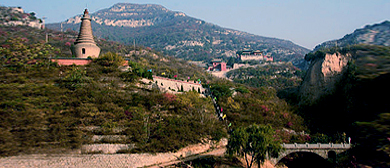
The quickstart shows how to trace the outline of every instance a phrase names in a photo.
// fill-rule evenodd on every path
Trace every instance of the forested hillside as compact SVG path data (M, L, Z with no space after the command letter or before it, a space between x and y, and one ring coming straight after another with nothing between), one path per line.
M309 50L293 43L289 41L273 38L264 37L230 29L223 28L213 24L194 18L190 17L183 13L171 11L160 5L144 5L125 3L119 3L109 8L101 10L91 14L93 31L95 36L105 39L123 42L127 44L136 44L155 49L169 55L188 60L209 61L214 58L225 58L235 56L236 51L246 48L257 49L262 51L266 54L272 55L275 60L289 61L296 65L300 65L304 62L303 57ZM62 23L64 31L78 31L80 22L80 16L76 16L61 23L48 24L47 27L51 29L59 30Z
M147 73L147 68L153 61L145 63L145 59L153 60L152 56L132 57L135 61L130 62L132 71L122 71L117 67L123 64L124 57L104 51L101 57L86 67L68 66L59 66L48 61L48 57L56 57L60 51L58 47L45 43L43 39L45 32L27 27L1 27L1 29L13 29L15 33L6 33L1 43L0 53L4 55L1 59L1 97L0 108L2 116L1 123L1 144L0 148L2 155L14 154L20 152L27 152L38 148L55 147L76 148L85 143L89 143L91 134L116 134L128 136L124 143L137 143L142 151L173 151L192 143L198 142L205 137L219 139L225 135L222 125L216 123L211 102L205 98L200 98L197 93L187 93L175 96L170 94L161 93L156 90L145 90L138 86L138 80ZM100 132L85 131L92 126L101 126ZM183 126L184 122L188 126L197 127L197 125L204 129L191 129ZM203 112L202 117L209 119L201 122L198 113ZM192 71L187 71L193 76L198 72L195 67ZM162 132L177 132L177 134L166 134ZM180 67L182 63L176 62L176 67ZM143 129L146 123L148 125L147 130ZM107 42L107 46L116 44ZM116 129L120 129L120 132L112 132ZM162 139L168 142L161 143ZM178 69L166 66L170 69Z
M298 87L301 83L303 75L304 77L304 72L291 64L285 63L281 63L277 64L268 64L260 66L254 67L245 68L241 68L234 70L229 71L226 75L227 78L232 80L237 83L245 84L252 87L272 87L276 89L276 90L280 90L293 87Z
M330 43L325 43L315 52L306 54L305 59L313 65L333 62L328 58L333 56L337 60L347 60L347 64L338 64L339 71L330 71L333 64L318 68L331 75L340 75L334 85L334 91L328 88L322 89L325 94L307 104L300 102L303 97L295 88L306 89L301 83L311 81L310 74L326 82L334 78L325 78L323 73L307 74L304 81L300 81L304 74L290 63L265 65L254 68L243 68L231 71L227 76L235 82L215 78L200 68L176 57L194 60L208 60L214 57L230 57L237 50L250 45L255 49L260 49L284 61L300 62L307 50L287 41L257 36L233 30L225 29L187 16L183 13L170 11L159 5L117 4L110 8L93 13L95 33L100 37L95 40L102 51L100 57L93 60L91 64L84 66L60 66L49 59L59 57L72 57L69 49L77 35L78 25L78 18L69 19L64 25L67 31L43 30L22 26L0 26L0 156L28 153L46 152L55 150L78 149L81 145L93 143L92 135L119 135L125 137L114 143L134 144L135 148L122 153L145 152L149 153L176 151L188 145L211 140L218 141L239 127L255 124L270 125L276 131L275 140L286 143L345 143L348 136L352 137L353 148L338 156L337 167L349 167L367 165L375 167L389 167L390 153L389 136L390 111L386 97L390 92L388 85L390 81L390 47L371 45L349 45L358 41L386 45L387 22L357 30L357 34L348 35L332 48ZM203 85L211 94L201 95L195 91L173 94L161 92L152 80L154 75L181 80L201 80ZM216 115L221 112L226 115L222 119ZM120 40L126 44L111 40ZM52 24L54 29L59 24ZM280 99L277 94L287 100ZM128 60L128 66L123 64ZM136 40L136 45L131 44Z
M3 155L9 155L58 148L64 149L76 148L83 144L93 143L91 139L92 135L123 135L128 137L116 143L135 143L136 149L122 152L158 152L175 151L187 145L200 142L206 139L217 140L227 136L227 132L239 126L245 126L253 123L262 124L271 124L278 132L279 138L285 142L304 142L309 140L307 134L298 134L284 130L306 131L303 121L287 103L277 97L275 89L263 87L256 89L213 78L196 67L146 48L128 46L110 41L98 41L98 46L102 47L102 55L87 66L59 66L55 63L51 63L48 58L53 58L61 56L69 56L66 49L74 34L35 29L28 27L12 27L2 26L0 29L3 35L0 40L1 68L0 83L0 112L2 116L0 124L0 150ZM179 79L189 77L202 80L218 98L217 102L227 116L224 122L218 120L212 103L211 98L200 97L197 92L187 92L175 95L167 93L163 93L156 89L144 89L150 83L144 83L138 80L152 75L161 75L162 72L172 74L177 74ZM129 60L130 67L122 67L124 59ZM46 33L50 34L48 43L44 43ZM118 53L108 52L113 50Z

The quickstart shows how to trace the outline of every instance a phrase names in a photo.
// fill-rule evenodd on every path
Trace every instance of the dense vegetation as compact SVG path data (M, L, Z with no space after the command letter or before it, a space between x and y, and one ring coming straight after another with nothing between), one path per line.
M287 132L282 128L299 131L306 130L303 124L303 120L284 101L277 98L275 89L263 87L255 89L225 81L217 80L201 71L198 67L179 60L164 56L148 48L132 47L109 41L99 41L98 45L102 47L104 53L87 66L59 66L55 63L51 63L48 58L53 58L64 55L65 46L71 36L55 32L48 32L55 35L46 44L44 39L46 31L33 29L26 27L1 27L0 31L16 30L11 33L4 33L0 41L1 67L1 82L0 86L1 94L0 106L1 120L1 142L0 149L3 156L47 147L76 148L85 143L92 143L91 139L92 135L125 135L129 138L116 143L135 143L137 147L131 151L122 152L153 152L174 151L189 144L197 143L207 139L217 140L226 136L227 132L240 126L245 126L253 123L262 124L270 124L279 132L278 137L285 142L301 142L306 141L307 135ZM163 72L168 78L177 75L177 79L201 79L218 97L218 103L227 115L225 122L219 121L215 113L211 98L200 98L197 92L186 92L182 94L174 95L153 89L144 89L143 85L138 82L140 78L152 78L152 74L160 76ZM124 60L129 60L130 67L122 67Z
M287 88L291 87L295 87L299 86L302 80L304 73L290 63L284 64L273 64L261 66L245 68L240 68L236 70L229 71L226 75L227 77L237 83L245 84L252 87L273 87L278 90Z
M41 147L57 147L74 148L84 143L88 143L92 134L117 134L129 136L125 143L136 143L139 151L159 152L164 151L173 151L192 143L196 143L207 138L217 140L226 135L221 124L216 124L213 107L210 100L204 98L200 98L196 92L189 92L177 96L155 90L145 90L136 86L138 79L142 77L149 77L147 70L156 66L167 69L172 69L184 76L189 76L199 78L199 74L204 75L195 67L181 67L185 62L176 61L171 58L154 55L165 62L155 64L148 54L134 56L129 58L132 71L121 71L118 66L123 64L124 58L114 53L105 53L91 64L85 67L69 66L61 67L49 62L49 57L56 57L60 50L38 39L43 31L32 29L31 34L36 34L35 38L23 37L29 28L25 27L0 27L4 29L14 29L21 30L14 33L4 34L0 50L1 58L1 99L0 104L1 116L1 141L0 150L3 155L13 154L27 151ZM91 132L87 129L92 126L99 126L102 128ZM176 67L191 69L182 73ZM170 61L174 62L174 66L168 66Z
M246 163L248 168L251 168L254 163L257 163L258 167L264 164L265 160L270 156L275 157L279 157L279 152L283 150L280 141L276 140L274 135L276 134L272 127L263 125L254 125L256 124L246 127L239 127L230 135L229 140L227 147L227 154L231 155L235 154L245 158Z
M199 98L198 93L191 92L176 96L156 91L142 91L129 82L125 82L120 78L120 74L130 72L120 72L117 67L99 65L99 59L97 62L85 67L58 67L54 65L49 66L29 65L27 71L22 67L15 68L5 67L1 68L2 79L1 90L1 112L2 116L1 123L1 133L4 145L1 149L3 154L11 154L15 152L28 150L32 147L41 147L48 143L60 147L78 147L81 143L86 143L91 132L81 130L86 127L93 126L100 126L104 129L100 132L94 134L118 134L129 136L127 143L137 143L138 150L155 152L176 150L189 144L199 142L204 138L220 139L223 135L222 125L216 124L211 101L204 98ZM113 130L119 128L123 130L118 133L114 133Z
M155 75L160 75L164 72L166 77L172 77L177 74L177 79L187 80L189 76L191 80L204 79L211 80L211 76L202 72L202 69L194 65L189 65L186 61L180 60L165 56L161 53L155 51L150 48L146 48L138 46L137 47L122 44L117 42L100 39L101 40L96 40L97 44L102 50L103 53L110 52L115 53L124 57L124 59L136 62L142 67L139 71L146 71L151 69ZM34 45L40 45L40 48L36 48L37 50L41 49L45 43L46 33L48 36L48 41L46 46L56 50L52 52L45 51L47 53L37 52L37 54L45 54L49 57L53 58L58 57L72 57L69 47L73 44L78 33L70 31L63 33L47 29L45 30L40 30L29 27L19 26L15 27L7 26L2 26L0 29L0 43L2 47L10 52L16 48L9 49L14 42L22 40L24 42L17 45L22 44L25 48Z
M301 143L310 141L311 137L307 134L300 132L303 131L307 131L302 118L295 114L295 110L283 100L279 99L276 95L275 89L268 87L252 88L248 88L242 85L236 85L226 81L218 81L210 84L211 93L216 96L218 105L222 108L223 112L227 117L224 124L227 126L231 123L230 131L241 126L245 127L254 124L260 124L271 125L277 132L278 137L285 143L292 143L297 142Z

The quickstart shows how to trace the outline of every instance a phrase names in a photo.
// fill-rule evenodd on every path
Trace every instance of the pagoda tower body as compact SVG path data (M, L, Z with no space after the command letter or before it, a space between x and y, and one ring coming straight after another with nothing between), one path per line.
M92 30L91 25L91 19L89 15L89 13L87 9L85 9L83 17L81 19L82 21L80 26L80 30L77 38L75 42L74 41L74 46L71 47L72 55L76 56L78 58L85 58L92 57L90 58L95 58L99 57L100 49L96 44L93 38Z

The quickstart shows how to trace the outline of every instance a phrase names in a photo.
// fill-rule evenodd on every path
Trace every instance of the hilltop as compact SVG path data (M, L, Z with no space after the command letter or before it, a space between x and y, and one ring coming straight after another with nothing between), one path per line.
M337 40L333 40L325 42L315 47L314 51L320 50L325 48L340 47L345 47L350 45L361 44L381 45L386 46L390 46L390 21L384 21L384 22L376 24L370 25L366 25L364 28L356 29L353 33L345 35L343 38Z
M290 41L259 36L240 31L225 28L188 16L184 13L180 12L171 11L160 5L155 5L149 4L145 5L126 3L118 3L109 8L100 10L91 14L93 31L95 36L106 39L123 42L126 44L136 44L162 51L166 54L181 58L188 60L205 61L209 61L213 58L225 58L235 56L236 51L246 48L259 49L265 53L273 56L275 60L290 61L295 65L300 65L303 61L304 54L308 53L309 50L295 44ZM63 25L63 30L71 30L78 31L81 14L59 23L48 24L47 27L51 29L60 30L61 24Z
M25 13L23 9L20 7L8 7L0 6L0 24L3 25L11 25L9 26L23 25L38 28L43 28L44 24L42 19L36 17L34 12L29 13Z

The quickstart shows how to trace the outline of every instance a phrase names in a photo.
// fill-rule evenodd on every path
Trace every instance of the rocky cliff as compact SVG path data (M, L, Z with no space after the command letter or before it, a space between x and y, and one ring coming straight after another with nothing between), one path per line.
M341 78L346 69L347 64L352 58L350 52L344 55L338 52L331 54L327 53L321 58L314 59L311 63L303 82L301 86L299 91L300 99L300 104L310 105L318 100L323 96L331 94L335 91L335 85Z
M167 9L160 5L151 5L149 4L143 5L124 3L118 3L110 8L101 10L93 15L91 19L95 22L100 25L112 26L125 27L131 27L131 28L152 26L172 19L176 17L181 17L186 16L184 13L171 11ZM64 22L66 24L77 24L81 22L81 15L71 18Z
M346 35L341 39L325 42L315 47L314 52L310 53L305 56L306 60L311 62L305 78L302 84L299 92L301 98L300 102L306 104L311 104L323 96L330 94L334 91L335 86L343 72L349 60L351 60L351 54L343 55L334 51L348 50L353 48L358 52L354 53L356 59L356 65L360 70L359 76L365 76L363 78L372 78L369 76L377 76L379 70L382 74L388 72L386 68L382 67L387 67L386 62L376 61L381 58L374 56L387 50L387 47L375 47L375 45L382 46L390 46L390 21L384 21L384 22L372 25L368 25L363 28L357 29L352 33ZM323 54L325 51L334 53L335 54L315 55L316 51ZM373 52L375 54L367 54L368 51ZM372 75L366 72L370 72L377 75ZM359 45L362 47L355 47Z

